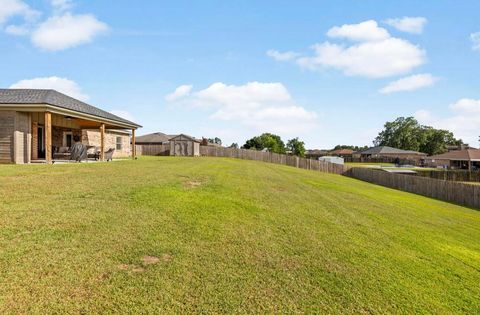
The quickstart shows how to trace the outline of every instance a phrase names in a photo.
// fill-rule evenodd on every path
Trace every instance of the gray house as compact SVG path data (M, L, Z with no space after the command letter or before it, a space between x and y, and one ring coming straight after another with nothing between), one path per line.
M53 90L25 89L0 89L0 163L15 163L20 164L34 162L52 163L56 150L71 146L74 137L79 136L84 144L99 147L101 160L103 160L105 151L110 148L116 151L117 156L130 156L135 157L135 131L140 125L117 116Z

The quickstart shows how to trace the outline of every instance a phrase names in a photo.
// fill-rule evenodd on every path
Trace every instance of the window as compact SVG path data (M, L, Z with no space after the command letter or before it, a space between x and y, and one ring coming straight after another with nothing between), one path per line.
M122 137L116 137L116 149L118 150L122 150Z

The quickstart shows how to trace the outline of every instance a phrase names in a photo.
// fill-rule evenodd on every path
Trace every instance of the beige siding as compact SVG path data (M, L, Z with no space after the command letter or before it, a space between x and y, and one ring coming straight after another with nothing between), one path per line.
M14 152L13 157L14 163L19 164L29 163L31 155L31 121L30 114L28 113L17 112L15 116L15 129L13 137L14 148Z
M13 136L15 128L15 112L11 111L0 111L0 163L13 163Z

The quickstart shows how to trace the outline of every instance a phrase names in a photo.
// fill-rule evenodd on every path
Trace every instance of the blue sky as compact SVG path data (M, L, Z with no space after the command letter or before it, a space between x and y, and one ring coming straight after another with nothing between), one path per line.
M397 117L414 115L423 123L449 129L472 145L478 145L480 118L480 26L478 1L367 1L135 1L113 1L21 0L0 0L0 87L55 88L94 105L132 119L144 126L140 134L159 131L171 134L183 132L198 137L221 137L226 145L236 141L242 145L247 138L263 132L279 133L285 140L298 136L306 142L308 148L328 148L338 144L369 145L384 123Z

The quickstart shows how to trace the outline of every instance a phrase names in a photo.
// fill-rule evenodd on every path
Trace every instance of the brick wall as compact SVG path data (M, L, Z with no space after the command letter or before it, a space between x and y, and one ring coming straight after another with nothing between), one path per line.
M105 152L111 148L115 148L114 157L129 157L131 153L130 135L116 132L114 131L106 131L105 138ZM99 130L82 130L82 144L100 147L101 143L100 132ZM116 146L117 137L121 138L122 149L117 149Z

